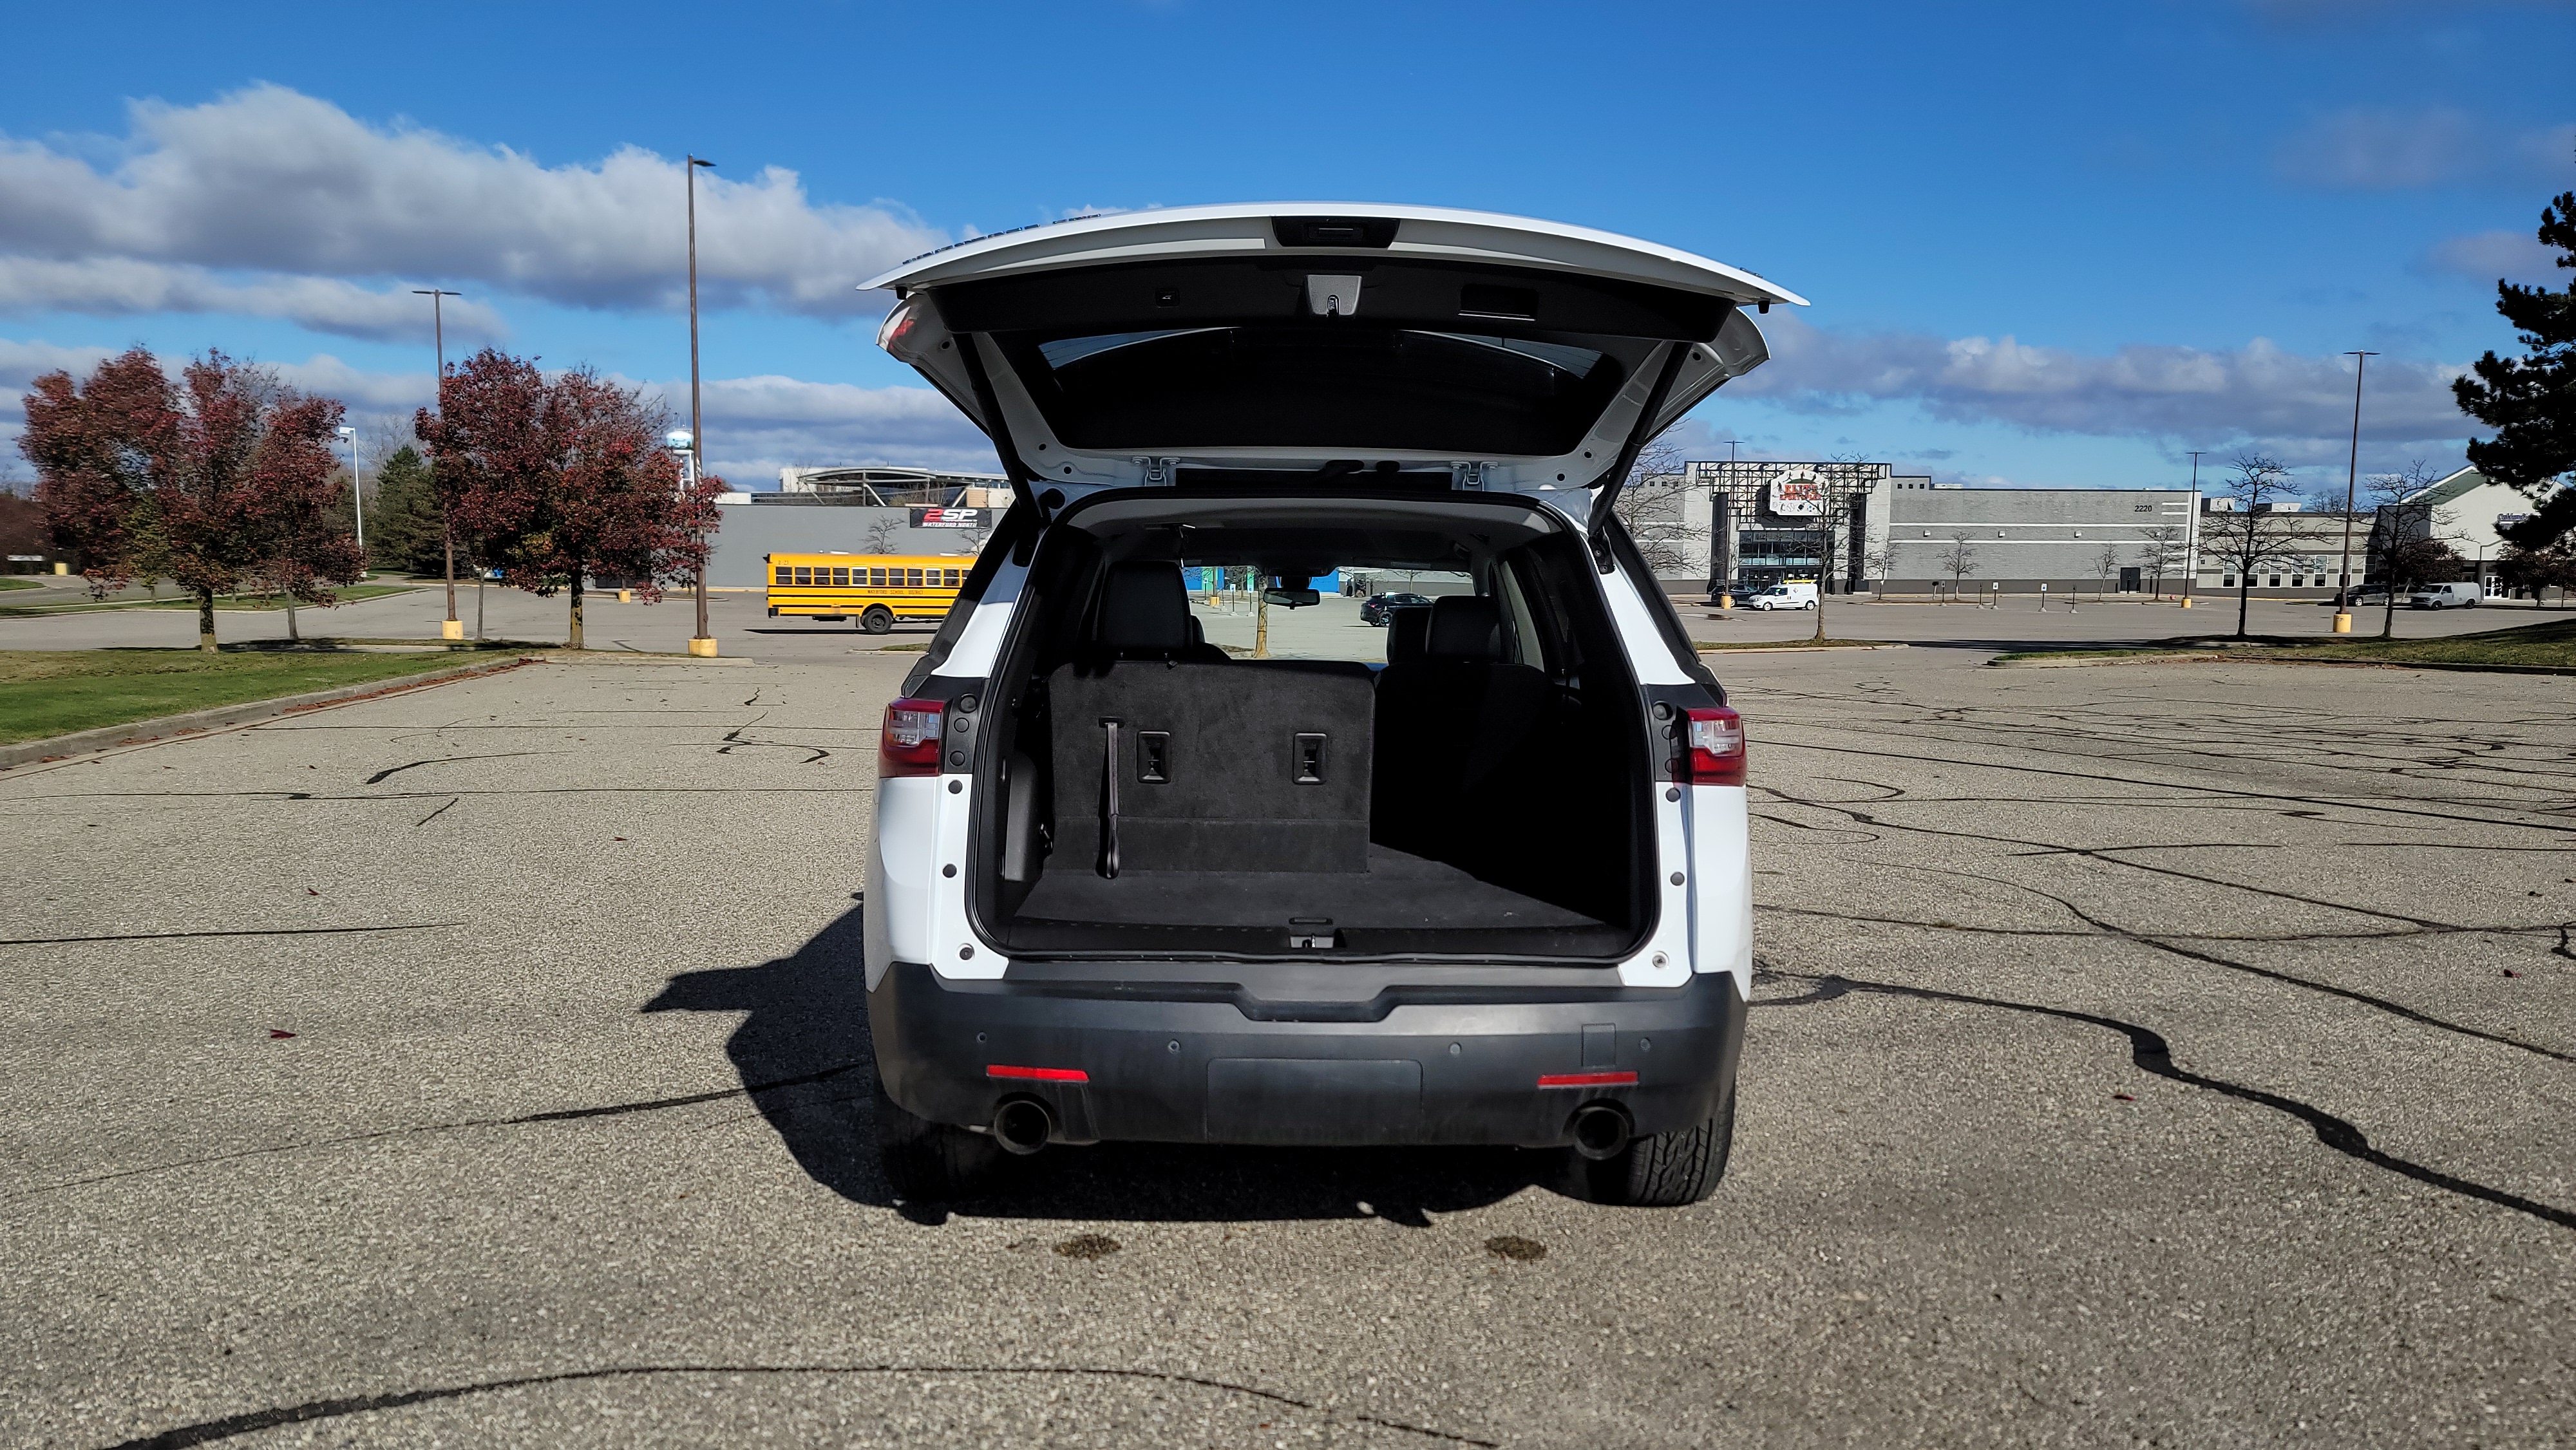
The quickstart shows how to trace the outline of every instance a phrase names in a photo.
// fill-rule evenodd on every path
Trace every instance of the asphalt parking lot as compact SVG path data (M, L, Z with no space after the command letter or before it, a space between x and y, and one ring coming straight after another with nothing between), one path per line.
M872 1162L857 928L878 714L911 658L541 665L237 730L0 774L15 889L0 897L9 1063L0 1093L0 1441L25 1444L1261 1444L1266 1445L2565 1444L2576 1412L2576 868L2570 679L2241 663L1990 670L1976 651L1912 649L1721 660L1753 732L1759 973L1732 1173L1713 1200L1685 1211L1606 1210L1560 1194L1534 1154L1054 1150L998 1197L944 1208L894 1202Z

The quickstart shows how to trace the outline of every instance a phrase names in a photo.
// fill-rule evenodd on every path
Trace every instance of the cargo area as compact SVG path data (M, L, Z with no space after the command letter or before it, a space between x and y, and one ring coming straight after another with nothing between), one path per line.
M994 751L1005 789L987 794L971 900L987 932L1011 955L1451 956L1613 960L1641 935L1652 898L1633 866L1647 855L1646 736L1636 688L1612 633L1583 542L1554 515L1517 500L1195 497L1160 489L1097 502L1050 529L1040 544L997 691L1008 690ZM1392 613L1380 660L1242 657L1207 643L1183 579L1185 564L1298 581L1334 569L1439 569L1475 588Z

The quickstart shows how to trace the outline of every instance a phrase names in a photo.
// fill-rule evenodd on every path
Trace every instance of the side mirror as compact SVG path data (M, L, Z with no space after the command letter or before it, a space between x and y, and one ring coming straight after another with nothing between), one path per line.
M1312 588L1292 589L1275 587L1264 590L1262 596L1263 603L1293 609L1313 606L1319 603L1320 592Z

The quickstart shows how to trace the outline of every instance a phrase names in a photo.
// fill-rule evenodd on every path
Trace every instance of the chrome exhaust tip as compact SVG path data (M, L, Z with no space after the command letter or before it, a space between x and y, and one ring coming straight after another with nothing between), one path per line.
M991 1127L992 1136L999 1145L1014 1155L1025 1156L1037 1153L1046 1146L1052 1135L1053 1126L1051 1114L1043 1103L1031 1098L1013 1098L1002 1103L996 1111Z
M1574 1148L1579 1155L1587 1160L1602 1161L1616 1157L1627 1148L1632 1134L1630 1121L1625 1111L1614 1104L1594 1103L1579 1109L1574 1116L1572 1126Z

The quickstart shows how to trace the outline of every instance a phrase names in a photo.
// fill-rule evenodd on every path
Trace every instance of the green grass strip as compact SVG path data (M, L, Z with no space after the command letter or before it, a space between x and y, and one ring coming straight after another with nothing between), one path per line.
M413 654L274 651L228 651L212 655L193 650L116 649L81 651L0 651L0 743L16 743L185 712L402 677L457 665L458 659L445 652Z

